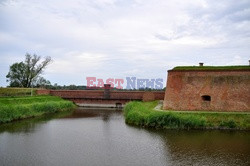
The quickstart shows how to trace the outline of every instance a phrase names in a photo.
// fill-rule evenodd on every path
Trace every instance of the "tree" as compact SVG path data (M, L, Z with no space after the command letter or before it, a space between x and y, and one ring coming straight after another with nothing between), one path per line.
M51 86L51 85L50 81L45 79L46 78L40 77L34 82L36 83L32 84L36 87L41 87L46 88L50 86Z
M39 61L41 60L41 56L37 56L35 53L32 57L28 52L25 56L25 61L23 62L15 63L11 65L8 73L7 76L6 74L7 82L10 82L10 87L27 87L36 86L39 81L45 83L43 82L49 83L44 78L40 76L43 72L46 67L52 62L51 57L45 57L45 58L40 64Z

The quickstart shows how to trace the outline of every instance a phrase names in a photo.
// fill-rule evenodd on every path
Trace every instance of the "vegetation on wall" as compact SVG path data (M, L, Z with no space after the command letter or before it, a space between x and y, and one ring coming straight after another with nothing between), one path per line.
M250 66L176 66L178 67L174 67L173 70L250 70Z

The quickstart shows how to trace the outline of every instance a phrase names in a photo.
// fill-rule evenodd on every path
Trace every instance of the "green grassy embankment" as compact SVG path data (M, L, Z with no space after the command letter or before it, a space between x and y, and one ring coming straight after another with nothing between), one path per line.
M171 111L158 111L153 109L157 105L158 101L148 102L142 102L134 101L127 104L124 109L124 114L126 123L139 126L146 127L156 128L171 129L233 129L246 130L250 130L250 113L243 113L221 112L203 112L201 111L193 112L177 111L179 112Z
M0 97L6 97L21 96L31 96L31 94L34 95L36 94L36 88L0 88Z
M250 70L250 66L176 66L178 67L175 67L171 70Z
M70 101L67 101L55 96L29 96L27 97L1 97L0 100L0 124L3 123L9 122L15 120L38 116L48 113L53 113L61 111L65 111L70 110L76 106Z

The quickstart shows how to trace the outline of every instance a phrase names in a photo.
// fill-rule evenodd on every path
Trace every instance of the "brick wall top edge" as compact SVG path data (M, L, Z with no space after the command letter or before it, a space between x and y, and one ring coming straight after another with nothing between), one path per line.
M56 92L98 92L96 93L101 92L103 93L104 90L51 90L49 91Z
M212 69L208 70L168 70L168 72L250 72L250 68L249 70L247 69L243 69L235 70L233 69L229 70L231 69L225 70L215 69Z
M51 90L49 91L56 92L95 92L97 93L100 92L98 93L102 92L102 94L104 90ZM111 89L110 93L142 93L146 92L161 93L165 93L165 91L112 91Z
M160 93L165 93L165 91L109 91L112 93L143 93L147 92Z

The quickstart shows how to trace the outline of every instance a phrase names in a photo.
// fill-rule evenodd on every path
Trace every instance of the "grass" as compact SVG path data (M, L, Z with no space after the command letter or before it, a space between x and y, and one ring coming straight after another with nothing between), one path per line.
M31 91L34 96L36 93L36 89L34 88L0 88L0 97L6 97L21 96L29 96L31 95Z
M126 123L144 127L160 128L167 129L231 129L250 130L250 114L244 113L231 113L223 112L218 113L214 112L191 112L177 111L179 112L171 111L157 111L153 109L157 105L158 101L148 102L142 102L134 101L127 104L124 109L124 114Z
M74 105L71 101L67 101L55 96L30 96L28 97L8 97L0 98L0 124L3 123L10 122L14 120L16 120L28 118L38 116L49 113L53 113L61 111L71 110L74 106Z
M250 70L250 66L176 66L178 67L174 67L173 70Z

